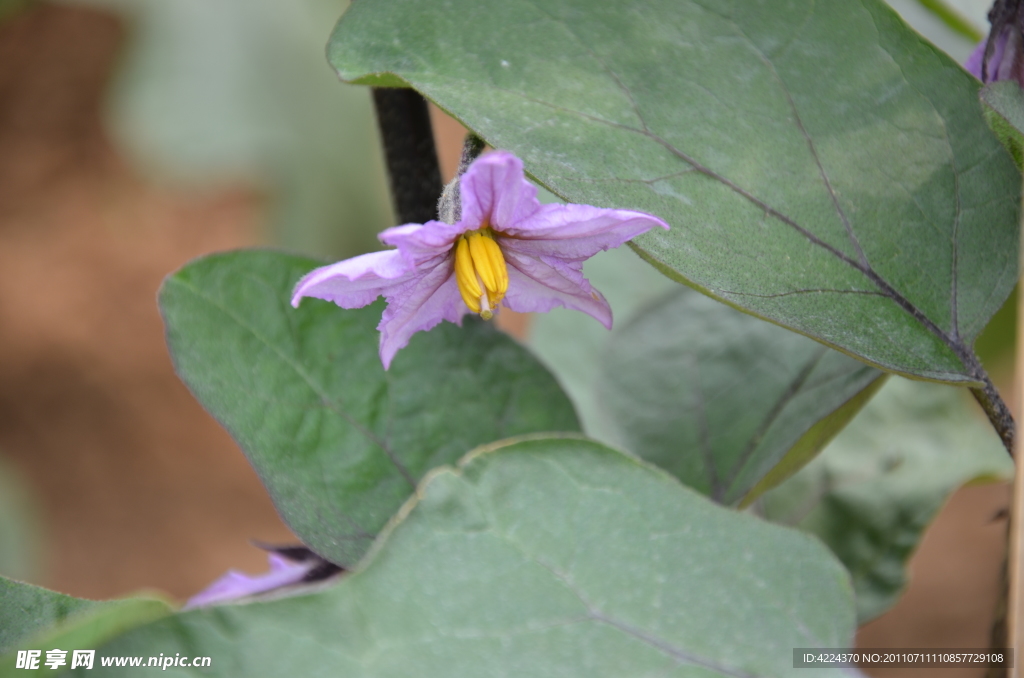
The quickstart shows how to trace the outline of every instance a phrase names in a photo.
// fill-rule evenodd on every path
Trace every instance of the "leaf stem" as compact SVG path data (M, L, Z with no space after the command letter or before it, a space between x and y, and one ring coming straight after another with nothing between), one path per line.
M436 218L437 200L442 191L441 175L427 102L419 93L412 89L386 88L373 88L373 97L387 165L392 195L398 223L423 223Z
M965 17L956 9L943 0L918 0L919 4L932 13L949 28L974 43L978 42L986 36L975 26L973 22Z
M981 370L976 376L983 381L984 386L971 389L972 394L980 405L1002 441L1012 459L1014 455L1015 424L1013 416L986 372Z

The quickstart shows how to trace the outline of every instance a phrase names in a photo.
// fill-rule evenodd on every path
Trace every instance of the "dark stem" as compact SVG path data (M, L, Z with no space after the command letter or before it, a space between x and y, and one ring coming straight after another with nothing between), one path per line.
M998 434L1010 456L1014 457L1015 424L1012 414L986 372L982 371L978 376L984 383L983 387L971 389L972 394L980 405Z
M427 103L419 93L411 89L373 88L373 95L398 223L423 223L436 218L436 204L442 189L441 176Z

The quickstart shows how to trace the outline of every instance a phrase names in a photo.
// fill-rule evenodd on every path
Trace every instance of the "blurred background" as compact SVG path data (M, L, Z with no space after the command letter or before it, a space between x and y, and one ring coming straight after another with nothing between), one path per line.
M226 432L204 412L173 373L155 300L161 279L197 255L236 247L275 246L334 260L378 248L375 233L394 224L368 89L340 84L322 56L331 28L348 4L343 0L86 0L61 3L0 0L0 574L86 598L108 598L154 588L180 601L201 589L230 567L255 572L265 569L265 555L249 541L294 542L249 466ZM983 647L987 645L1005 536L1008 487L997 484L965 488L953 496L912 560L913 584L897 607L861 630L863 646ZM893 0L892 5L920 31L962 63L973 41L951 29L917 0ZM1010 393L1014 318L1012 298L982 341L982 351L1004 393ZM464 131L458 123L433 109L436 139L446 181L453 174ZM952 4L979 35L987 26L985 1L965 0ZM950 670L943 675L981 675Z

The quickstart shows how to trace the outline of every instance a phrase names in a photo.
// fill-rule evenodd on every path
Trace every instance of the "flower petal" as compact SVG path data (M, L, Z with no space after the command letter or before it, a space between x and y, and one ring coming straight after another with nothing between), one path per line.
M527 219L499 234L499 244L505 249L536 257L550 256L579 261L590 257L601 251L617 247L656 226L668 229L668 225L656 217L645 213L628 210L604 209L586 205L570 204L549 204L542 207Z
M993 46L993 51L986 67L987 82L1014 79L1012 71L1016 52L1015 44L1019 44L1020 39L1010 40L1012 29L1005 28L996 36ZM987 40L986 38L976 46L964 64L964 68L981 81Z
M229 571L204 590L188 600L183 609L196 608L247 597L286 586L294 585L302 582L304 577L318 564L315 560L300 563L291 561L273 552L267 555L270 567L268 572L254 576L233 570Z
M520 312L547 312L559 306L581 311L590 315L610 330L612 323L612 313L609 305L601 293L594 289L582 273L582 263L556 258L544 258L540 259L509 251L505 254L508 266L509 286L503 302L510 309Z
M296 308L303 297L313 297L331 301L344 308L359 308L370 304L389 289L403 284L417 274L417 269L409 264L396 249L366 254L313 270L302 278L295 287L291 303Z
M480 228L486 220L496 231L506 231L528 218L541 207L536 197L536 187L525 179L521 160L507 151L494 151L479 158L473 162L462 177L460 183L460 192L462 204L461 223L465 230Z
M380 354L383 365L387 369L397 351L406 346L412 335L421 330L429 330L445 319L460 325L462 317L470 311L462 299L456 282L454 268L448 257L439 261L430 271L419 270L415 278L400 286L391 288L384 293L388 304L378 328L381 333Z
M452 225L438 221L429 221L425 224L410 224L390 228L380 233L378 237L383 243L397 247L410 266L417 266L435 257L449 254L458 236L469 229L460 225Z
M990 81L1016 80L1019 85L1022 80L1019 73L1015 73L1022 39L1020 31L1014 28L1007 28L999 35L989 66L988 73Z
M982 80L982 63L983 63L987 40L981 40L964 63L964 68L976 78Z

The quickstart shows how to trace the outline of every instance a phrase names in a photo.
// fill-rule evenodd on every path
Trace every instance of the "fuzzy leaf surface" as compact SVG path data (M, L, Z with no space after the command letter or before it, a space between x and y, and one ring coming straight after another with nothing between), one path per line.
M713 504L665 473L593 441L561 437L517 441L471 455L458 469L445 468L430 474L360 567L324 592L275 601L191 611L135 631L99 650L101 655L205 655L215 658L208 670L170 669L166 675L259 676L291 675L396 678L414 673L422 678L535 676L541 678L648 676L826 676L833 671L792 668L792 647L845 647L853 640L853 612L847 573L815 538ZM99 669L101 677L124 669Z

